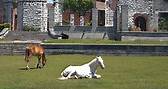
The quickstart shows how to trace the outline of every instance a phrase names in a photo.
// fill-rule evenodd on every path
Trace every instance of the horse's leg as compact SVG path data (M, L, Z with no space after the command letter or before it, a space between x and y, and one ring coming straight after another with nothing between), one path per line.
M39 59L38 57L38 62L36 68L39 68Z
M31 56L29 51L27 49L26 51L25 57L26 65L26 69L29 69L29 65L28 67L30 59Z
M26 69L29 69L29 65L28 67L29 62L29 58L27 57L25 57L26 65Z
M101 75L95 74L91 77L93 78L100 79L101 77Z
M76 77L77 77L75 72L75 70L73 71L71 71L66 78L66 79L70 79ZM72 75L73 75L73 76L72 77ZM79 78L77 78L77 79L78 79Z
M26 69L30 69L28 65L29 65L29 60L25 61L27 62L26 65Z
M41 60L41 58L42 57L38 56L38 62L36 68L41 68L41 64L40 66Z
M44 67L46 63L46 59L45 54L44 52L42 55L42 66Z

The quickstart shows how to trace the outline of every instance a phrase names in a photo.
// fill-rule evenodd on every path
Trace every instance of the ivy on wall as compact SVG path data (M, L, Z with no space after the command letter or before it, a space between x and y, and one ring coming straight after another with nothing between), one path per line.
M168 31L168 17L160 17L159 22L159 30L162 31Z

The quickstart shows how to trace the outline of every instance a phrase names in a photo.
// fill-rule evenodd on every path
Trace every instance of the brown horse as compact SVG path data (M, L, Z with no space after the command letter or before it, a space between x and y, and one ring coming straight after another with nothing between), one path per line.
M30 44L26 47L25 56L25 60L27 64L26 67L26 69L30 69L29 68L28 64L29 66L29 62L32 56L37 56L38 58L37 68L41 68L45 66L46 62L45 51L43 47L39 44Z

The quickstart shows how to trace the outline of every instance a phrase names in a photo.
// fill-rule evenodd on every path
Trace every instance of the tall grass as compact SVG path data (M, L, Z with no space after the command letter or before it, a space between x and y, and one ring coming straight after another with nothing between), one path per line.
M67 66L71 64L72 65L79 65L85 63L86 63L91 60L96 56L92 55L50 55L48 56L47 57L47 65L42 69L36 69L24 70L25 64L23 57L24 56L0 56L0 89L167 89L168 87L168 57L166 56L153 56L155 57L149 56L114 56L102 55L102 57L106 66L107 67L103 70L99 68L97 72L98 72L98 74L102 75L102 79L84 79L72 80L72 79L64 81L61 81L57 79L60 75L61 71ZM34 56L31 62L29 67L34 68L37 60Z

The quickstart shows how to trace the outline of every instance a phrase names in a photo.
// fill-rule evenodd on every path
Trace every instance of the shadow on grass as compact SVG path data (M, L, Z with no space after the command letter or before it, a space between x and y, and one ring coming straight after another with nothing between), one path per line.
M32 67L28 69L24 67L20 67L22 68L19 68L19 70L31 70L38 69L36 67Z

